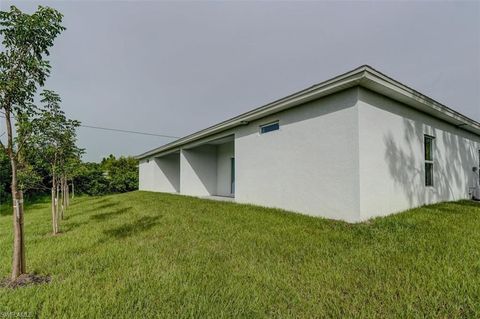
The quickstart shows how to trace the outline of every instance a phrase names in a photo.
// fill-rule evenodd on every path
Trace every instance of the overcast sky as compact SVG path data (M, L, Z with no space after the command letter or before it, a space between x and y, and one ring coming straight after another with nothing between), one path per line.
M480 2L364 2L360 3L338 2L89 2L24 2L0 0L2 11L12 4L31 13L38 4L51 6L63 12L66 30L56 41L50 58L54 69L46 87L57 91L63 99L63 107L69 117L80 120L84 124L179 136L183 136L347 71L364 64L368 64L399 81L480 122ZM79 128L79 143L87 149L86 160L97 161L109 154L135 155L170 141L170 139Z

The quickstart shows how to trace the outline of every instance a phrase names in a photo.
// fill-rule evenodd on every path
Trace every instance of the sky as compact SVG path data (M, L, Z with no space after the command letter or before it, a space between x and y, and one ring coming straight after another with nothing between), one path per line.
M96 1L0 1L0 9L5 10L12 4L27 12L33 12L38 5L48 5L62 12L67 30L58 37L51 52L52 74L45 87L54 90L62 96L62 106L68 116L87 125L163 134L180 137L199 130L360 66L366 64L475 120L480 122L480 2L378 2L271 2L224 2ZM85 161L97 161L108 155L136 155L171 141L167 138L79 128L79 144L86 149Z

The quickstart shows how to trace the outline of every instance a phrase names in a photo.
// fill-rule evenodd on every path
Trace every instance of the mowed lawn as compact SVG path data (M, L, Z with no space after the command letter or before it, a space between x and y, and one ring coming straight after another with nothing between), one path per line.
M309 217L273 209L164 194L134 192L125 194L100 197L82 197L74 200L62 226L63 234L52 237L49 203L32 204L26 210L27 265L29 272L52 275L52 283L16 289L0 288L0 312L26 312L42 318L191 318L320 317L390 318L435 317L480 317L480 204L466 201L429 206L359 224L350 224ZM11 259L11 214L3 205L0 218L0 276L9 276Z

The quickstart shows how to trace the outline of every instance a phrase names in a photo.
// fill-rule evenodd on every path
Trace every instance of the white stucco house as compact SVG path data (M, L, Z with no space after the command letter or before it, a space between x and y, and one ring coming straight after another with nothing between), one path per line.
M220 196L230 198L236 202L281 208L310 215L355 222L386 215L426 204L463 199L479 196L480 124L446 106L439 103L368 66L361 67L205 129L139 155L140 190L173 193L203 197Z

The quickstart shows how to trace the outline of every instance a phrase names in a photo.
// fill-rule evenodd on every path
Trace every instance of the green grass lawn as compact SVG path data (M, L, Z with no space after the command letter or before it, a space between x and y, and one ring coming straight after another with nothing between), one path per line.
M171 195L141 192L101 197L84 197L75 199L62 224L63 235L52 237L49 204L41 203L28 206L26 211L27 271L52 276L52 283L15 289L0 288L0 316L7 311L26 312L42 318L95 318L222 317L226 318L279 317L353 317L357 318L430 317L480 317L480 204L466 201L429 206L359 224L349 224L304 216L271 209ZM8 277L10 272L12 238L11 233L12 223L9 210L3 206L0 217L0 277Z

